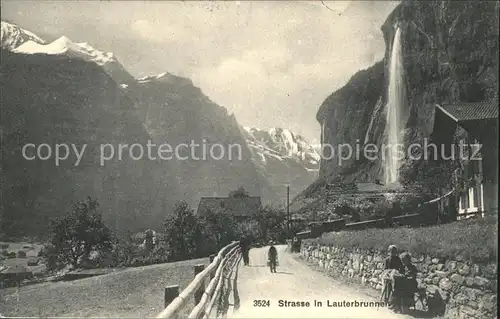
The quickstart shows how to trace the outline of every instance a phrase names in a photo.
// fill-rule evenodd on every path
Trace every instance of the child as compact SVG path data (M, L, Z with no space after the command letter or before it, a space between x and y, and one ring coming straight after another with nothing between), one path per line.
M277 257L278 259L277 251L274 245L273 241L270 242L270 247L268 251L268 260L271 272L274 273L272 272L276 273Z

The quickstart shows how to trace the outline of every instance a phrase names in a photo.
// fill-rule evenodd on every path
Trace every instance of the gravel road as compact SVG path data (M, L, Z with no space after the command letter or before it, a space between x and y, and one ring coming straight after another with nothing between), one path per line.
M229 314L229 318L406 318L383 307L377 308L376 299L358 291L354 288L338 282L326 275L312 269L303 263L294 259L292 255L285 251L286 246L278 246L279 262L277 273L271 273L266 264L268 247L250 250L250 266L245 266L241 263L238 278L238 289L241 302L240 309L235 313ZM286 306L286 301L291 302ZM354 303L358 301L358 306Z

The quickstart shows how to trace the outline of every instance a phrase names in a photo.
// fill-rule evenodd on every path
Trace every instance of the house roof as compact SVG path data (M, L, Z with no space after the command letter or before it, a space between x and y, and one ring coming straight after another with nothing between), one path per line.
M4 269L3 268L0 272L4 274L12 274L25 273L29 273L31 272L26 266L18 264L16 264L9 267L9 266Z
M230 212L235 216L251 216L253 213L262 208L261 197L202 197L200 200L199 205L197 210L197 214L202 215L206 215L208 212L217 210L224 209Z
M440 110L453 120L458 123L470 121L498 119L498 100L489 100L491 101L475 102L464 102L451 104L441 105L437 105L437 108Z

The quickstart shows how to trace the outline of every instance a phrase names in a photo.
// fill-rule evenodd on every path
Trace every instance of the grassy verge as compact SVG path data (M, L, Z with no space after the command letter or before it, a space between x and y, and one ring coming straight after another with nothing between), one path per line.
M147 318L154 317L163 310L165 286L178 285L181 292L193 279L194 265L201 263L207 265L209 260L205 258L150 266L133 268L104 275L68 282L45 283L21 287L19 292L14 288L7 288L0 292L0 304L2 304L2 315L16 317L86 317Z
M478 262L488 262L497 260L498 252L498 220L494 218L486 218L482 219L473 219L429 227L415 228L371 229L360 231L344 231L336 233L329 233L310 241L323 245L329 245L349 249L357 248L385 252L388 246L392 244L397 245L400 250L409 252L413 255L430 255L436 257L451 258L459 256L463 258Z

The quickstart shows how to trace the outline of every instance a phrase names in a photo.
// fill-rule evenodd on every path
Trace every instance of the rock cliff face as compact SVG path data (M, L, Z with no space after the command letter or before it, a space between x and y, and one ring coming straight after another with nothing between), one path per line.
M332 147L323 147L323 153L319 176L328 178L342 175L348 179L353 179L358 176L362 176L369 180L371 174L378 175L381 167L379 162L371 162L362 158L348 158L347 153L343 153L345 160L339 158L339 152L342 148L341 144L348 144L354 148L358 145L363 146L365 142L376 143L382 140L385 124L385 118L383 114L383 99L381 95L384 89L384 64L380 62L372 67L358 72L351 78L348 84L327 98L320 108L317 117L322 127L321 143Z
M368 69L356 73L345 86L328 97L321 106L317 116L318 121L322 124L322 142L335 146L339 144L346 143L353 146L373 143L379 146L386 138L384 133L385 123L386 90L389 76L388 65L396 24L401 28L405 86L407 103L404 110L408 117L404 125L404 144L420 143L431 134L435 104L459 101L478 101L491 99L497 95L498 43L498 3L490 1L473 2L463 1L439 1L403 1L391 14L382 27L386 45L385 59ZM371 161L361 156L360 160L346 161L339 165L338 155L329 160L327 156L323 156L320 169L320 178L317 183L323 183L331 178L341 174L347 182L352 180L372 182L379 177L383 181L382 160ZM413 169L403 162L402 169Z

